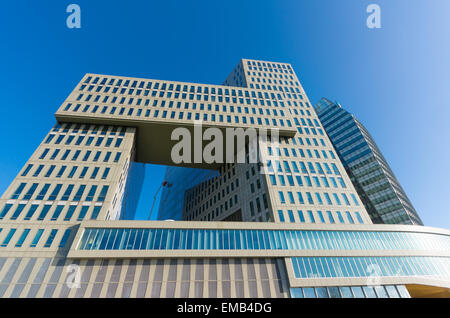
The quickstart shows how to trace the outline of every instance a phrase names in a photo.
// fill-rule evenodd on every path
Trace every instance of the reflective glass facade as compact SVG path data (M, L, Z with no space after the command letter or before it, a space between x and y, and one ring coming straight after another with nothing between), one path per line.
M383 286L350 286L316 287L294 288L290 289L291 298L410 298L410 294L404 285L389 285Z
M406 257L299 257L291 258L294 271L296 278L318 278L322 277L326 278L369 277L402 276L433 276L450 278L450 258L446 257L422 257L408 256Z
M274 249L293 250L405 250L448 251L450 247L450 240L448 236L423 233L394 232L344 231L261 230L227 230L193 229L174 229L86 228L78 246L78 250L223 250L270 250Z
M338 103L333 103L324 97L315 107L319 118L361 199L371 218L373 223L402 224L409 224L424 225L417 213L371 135L358 119L341 107Z

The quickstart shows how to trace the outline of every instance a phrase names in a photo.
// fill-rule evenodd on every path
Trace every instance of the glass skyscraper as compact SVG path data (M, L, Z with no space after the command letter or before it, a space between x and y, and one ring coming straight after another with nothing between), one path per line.
M369 132L355 116L349 113L337 103L334 103L323 97L315 108L322 123L360 197L374 223L407 224L424 225L407 196Z
M261 297L412 297L428 295L447 295L450 287L450 230L413 225L375 224L359 195L333 145L290 64L242 59L221 85L204 84L93 74L86 74L55 113L57 122L34 152L0 199L0 297L178 297L256 298ZM267 129L281 137L262 139L258 149L261 162L207 161L175 162L170 154L177 142L172 136L176 128L195 132L200 121L206 127L219 131L255 129L259 136ZM142 185L143 163L168 164L159 212L159 221L132 221ZM195 142L188 154L195 154Z

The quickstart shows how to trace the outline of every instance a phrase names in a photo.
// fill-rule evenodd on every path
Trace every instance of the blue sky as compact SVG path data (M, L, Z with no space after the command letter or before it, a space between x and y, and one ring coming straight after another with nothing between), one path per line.
M431 226L450 228L450 215L447 200L450 194L450 141L449 107L450 93L450 0L400 0L382 0L252 1L247 0L207 1L55 1L7 1L0 10L1 48L0 53L1 89L0 192L3 192L55 122L53 114L83 75L87 72L161 79L220 84L241 58L262 59L292 64L312 103L324 96L338 101L349 111L355 114L371 133L425 224ZM158 166L148 166L138 217L145 218L165 170ZM82 10L82 26L80 30L68 29L65 24L67 6L76 2ZM372 2L381 7L382 29L367 29L366 24L366 8Z

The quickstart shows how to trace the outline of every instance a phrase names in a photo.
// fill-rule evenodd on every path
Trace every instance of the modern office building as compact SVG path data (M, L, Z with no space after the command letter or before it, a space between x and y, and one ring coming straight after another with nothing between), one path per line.
M349 113L337 103L332 102L323 97L320 102L316 104L315 108L321 122L336 150L365 207L374 223L401 224L423 225L420 218L378 147L368 131L354 115Z
M363 297L386 297L449 296L450 280L450 231L422 226L373 224L297 77L290 64L242 59L223 85L213 85L90 74L85 75L55 113L57 122L34 152L0 199L0 297ZM186 152L194 159L175 163L171 152L181 141L172 137L177 128L200 134L211 128L224 133L238 129L256 130L259 137L270 129L270 137L258 140L259 162L206 161L196 159L198 145L194 141ZM159 221L131 221L142 182L143 162L176 166L167 170ZM226 152L226 158L233 158L234 151Z

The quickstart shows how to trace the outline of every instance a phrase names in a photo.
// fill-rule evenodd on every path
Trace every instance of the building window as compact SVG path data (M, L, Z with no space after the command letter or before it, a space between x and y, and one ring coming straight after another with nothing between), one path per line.
M31 244L30 243L30 247L36 247L44 231L44 229L39 229L36 233L36 234Z
M7 247L9 243L14 235L16 231L16 229L10 229L10 230L4 240L0 246L3 247Z
M51 247L51 246L56 235L58 230L56 229L52 229L49 235L45 244L44 243L44 248L48 248Z

